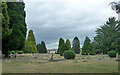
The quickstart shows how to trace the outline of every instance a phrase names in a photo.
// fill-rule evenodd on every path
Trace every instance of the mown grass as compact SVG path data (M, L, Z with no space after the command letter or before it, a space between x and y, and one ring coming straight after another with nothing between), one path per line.
M102 58L101 56L97 55L95 56L91 56L91 57L90 61L88 58L87 60L87 56L81 57L77 56L75 60L66 60L51 62L47 60L40 60L38 59L42 59L41 58L37 58L35 61L34 59L30 61L24 61L24 60L21 62L17 61L13 61L11 60L8 62L3 61L2 66L3 66L2 68L2 72L5 73L117 73L118 71L118 63L115 58L110 59L106 59L108 58L107 55L105 60L98 60L98 58ZM55 54L54 57L54 59L62 59L65 57L60 57L60 56ZM21 58L23 58L27 55L23 55L25 56ZM49 57L47 59L50 59L50 55ZM43 59L44 59L44 57L42 58ZM82 62L85 61L87 62ZM31 57L33 57L32 55ZM45 58L46 59L46 56ZM83 58L85 59L82 59Z

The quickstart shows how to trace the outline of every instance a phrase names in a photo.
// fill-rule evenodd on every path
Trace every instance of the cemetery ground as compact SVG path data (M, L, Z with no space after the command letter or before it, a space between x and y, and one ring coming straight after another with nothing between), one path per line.
M2 73L117 73L118 71L118 61L116 61L116 58L109 58L109 56L108 55L104 55L104 60L102 55L96 55L94 56L95 55L90 56L90 58L89 60L87 55L79 56L81 55L77 54L75 59L65 60L63 56L62 57L58 54L54 54L54 61L49 61L49 60L51 56L51 54L20 54L16 56L18 57L17 58L3 59L2 62Z

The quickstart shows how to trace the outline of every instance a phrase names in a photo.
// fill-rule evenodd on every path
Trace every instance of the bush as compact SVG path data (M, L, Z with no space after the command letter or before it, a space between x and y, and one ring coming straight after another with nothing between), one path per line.
M66 50L64 53L64 58L67 59L74 59L76 55L75 54L72 50Z
M13 54L17 53L15 51L11 51L12 55Z
M19 51L16 53L21 54L23 53L23 51Z
M82 55L89 55L87 53L83 53L82 51Z
M55 54L59 54L59 52L55 52Z
M110 51L109 50L108 55L111 57L116 57L117 52L114 50Z
M97 55L95 54L97 53L94 52L90 53L90 55Z
M95 52L91 52L90 55L96 55L96 53ZM82 51L82 55L88 55L88 53L83 53Z
M11 51L8 51L8 54L11 54Z
M69 49L68 45L64 43L64 44L61 45L59 49L59 52L60 56L63 56L63 54L66 50L70 50Z

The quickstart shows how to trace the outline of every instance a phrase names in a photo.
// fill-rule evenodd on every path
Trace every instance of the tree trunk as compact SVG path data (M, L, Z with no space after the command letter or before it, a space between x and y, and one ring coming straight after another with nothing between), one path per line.
M120 13L118 13L118 21L120 21Z

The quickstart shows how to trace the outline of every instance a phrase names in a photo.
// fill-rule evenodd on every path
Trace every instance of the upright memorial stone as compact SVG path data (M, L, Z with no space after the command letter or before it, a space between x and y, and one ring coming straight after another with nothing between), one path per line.
M116 55L116 59L118 59L118 52Z
M104 61L104 54L102 52L102 58Z
M90 53L88 53L88 59L90 59Z

